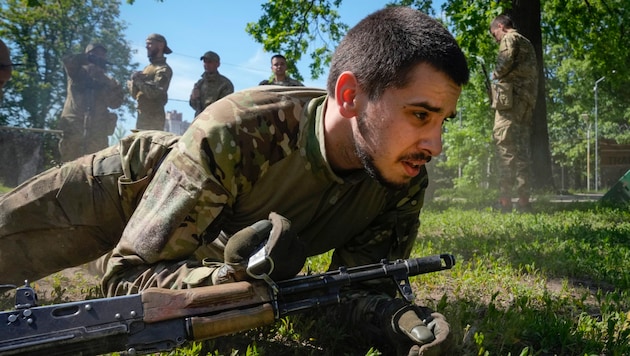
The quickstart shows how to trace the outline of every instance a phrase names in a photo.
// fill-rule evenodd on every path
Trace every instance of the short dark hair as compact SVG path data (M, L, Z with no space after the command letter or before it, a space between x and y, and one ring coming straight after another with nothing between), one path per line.
M278 58L283 59L286 63L286 59L285 56L284 56L280 54L276 54L271 57L270 61L273 62L273 59Z
M426 63L445 74L461 87L469 81L469 71L465 56L454 38L442 24L425 14L409 7L396 6L382 9L366 17L349 31L336 49L333 56L327 83L328 94L334 96L336 82L340 74L345 71L350 71L356 76L359 86L368 93L370 100L377 100L388 87L403 88L408 84L411 72L419 63Z
M498 15L491 23L490 27L491 29L495 28L500 24L507 28L515 28L514 24L512 20L508 15L504 14L500 15Z

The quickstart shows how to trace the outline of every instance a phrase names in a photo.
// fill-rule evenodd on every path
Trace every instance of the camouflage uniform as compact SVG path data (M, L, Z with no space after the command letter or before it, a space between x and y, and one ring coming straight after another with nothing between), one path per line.
M424 191L428 182L425 170L415 178L407 189L396 191L386 189L361 170L344 177L336 176L326 160L322 113L326 103L325 91L307 88L294 89L269 85L236 93L214 103L200 114L161 164L114 251L103 279L103 289L109 295L134 293L149 287L184 288L213 283L209 278L213 269L200 267L203 257L221 262L223 246L232 234L268 216L273 210L291 220L291 229L305 247L305 255L312 256L334 249L332 268L340 265L353 266L377 262L384 258L392 259L408 257L416 237Z
M286 79L282 81L270 80L264 80L259 83L259 85L270 85L291 86L304 86L301 82L292 78L288 77L286 77Z
M53 168L30 179L0 198L0 283L22 284L25 279L35 280L65 268L80 265L96 258L111 250L119 240L122 232L158 163L178 138L170 133L154 131L144 131L122 139L119 144Z
M504 110L496 110L493 133L499 156L500 194L502 198L511 199L513 186L516 180L516 189L519 196L529 198L530 180L530 147L532 116L536 100L538 71L534 48L528 40L513 29L509 29L500 42L499 51L493 77L500 83L510 83L512 87L512 107Z
M121 106L123 101L123 93L121 85L115 80L106 75L104 69L97 64L89 62L85 54L77 54L64 57L63 62L67 76L67 96L61 117L57 127L63 131L63 139L58 143L62 161L67 162L86 154L95 152L108 147L108 136L113 133L116 125L117 117L115 113L111 113L107 108L117 108Z
M199 97L195 99L190 99L189 103L192 108L195 109L195 116L199 115L206 107L219 99L224 97L234 92L234 88L232 82L226 77L216 72L214 73L204 72L201 79L195 83L194 88L199 90Z
M159 57L157 58L150 58L150 64L143 69L144 79L131 79L128 83L129 90L133 98L137 100L137 109L138 115L136 125L136 129L149 130L164 130L165 122L165 112L164 107L168 100L167 93L172 76L172 70L166 62L166 57Z
M384 259L409 258L419 224L419 215L428 181L425 169L404 190L389 190L361 170L342 177L336 175L326 160L323 114L327 98L320 89L267 86L236 93L216 102L200 114L181 138L165 133L143 131L124 139L121 144L48 171L10 192L0 202L0 273L9 283L24 278L35 279L59 269L86 262L106 252L123 235L111 254L103 281L103 290L109 295L135 293L148 287L187 288L212 283L210 277L215 265L202 265L201 260L221 262L225 244L234 233L268 216L272 210L290 219L292 231L304 248L303 256L295 253L296 260L334 250L330 268L375 263ZM350 304L348 313L363 324L366 315L377 315L383 300L391 299L394 285L379 283L377 289L387 290L358 293L363 302Z

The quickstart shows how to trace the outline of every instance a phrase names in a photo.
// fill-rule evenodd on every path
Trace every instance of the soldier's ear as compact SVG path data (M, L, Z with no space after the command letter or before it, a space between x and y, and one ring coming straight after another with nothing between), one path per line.
M340 74L337 80L335 91L335 99L340 110L341 115L346 118L351 118L356 116L357 112L357 105L358 83L355 75L351 72L346 71Z

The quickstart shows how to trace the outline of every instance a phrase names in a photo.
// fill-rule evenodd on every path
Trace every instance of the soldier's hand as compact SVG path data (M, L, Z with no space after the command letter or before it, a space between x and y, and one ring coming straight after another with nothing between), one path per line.
M397 353L399 355L424 356L429 355L442 355L446 351L448 344L448 339L450 332L450 326L442 314L435 312L429 308L407 304L399 299L389 300L388 304L383 306L385 315L391 315L388 324L388 334L391 341L396 345Z
M281 280L293 277L300 271L306 259L303 245L297 236L291 230L291 225L289 220L279 214L272 212L267 220L262 220L234 234L227 242L224 253L225 262L237 269L246 269L250 276L258 278L266 274L275 280ZM256 254L254 261L249 258ZM256 264L250 266L250 261Z
M427 308L430 314L421 321L432 334L434 338L433 341L427 343L421 344L418 343L414 335L409 337L417 343L411 346L407 354L411 356L424 356L443 355L448 347L447 343L447 339L450 333L450 326L443 315L436 312L432 312Z
M304 247L295 234L291 233L289 220L278 214L271 212L268 219L261 220L237 232L228 239L224 251L224 261L203 260L203 267L196 268L190 272L183 282L190 286L209 285L214 285L245 280L249 278L262 278L266 275L275 280L281 280L295 276L301 269L306 259ZM256 266L250 266L251 258L254 255L263 257L257 260Z
M147 77L140 71L135 71L131 76L131 80L143 80Z

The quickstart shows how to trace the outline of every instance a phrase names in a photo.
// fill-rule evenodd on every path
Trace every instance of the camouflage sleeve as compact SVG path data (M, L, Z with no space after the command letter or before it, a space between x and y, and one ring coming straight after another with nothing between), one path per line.
M218 99L222 98L230 94L234 93L234 87L232 82L228 80L226 80L225 84L222 89L217 98Z
M193 98L192 94L191 92L191 96L189 100L189 104L191 108L195 110L195 112L201 111L201 98L199 94L197 97ZM200 91L200 82L202 81L198 81L194 84L193 88L193 92L196 90Z
M139 80L133 81L138 90L145 96L150 99L154 99L167 98L167 93L170 83L172 76L172 71L169 67L165 67L159 68L155 73L153 80L149 81L143 81Z
M169 276L169 274L186 273L187 266L184 261L190 258L203 242L204 231L221 214L225 207L233 204L236 193L236 183L239 179L234 171L241 153L232 148L233 137L229 130L214 121L206 120L202 114L194 122L160 165L128 223L109 261L103 284L104 290L111 294L129 293L153 286L170 288L181 286L167 283L180 283L182 278ZM165 277L155 278L162 273ZM128 283L128 287L118 285ZM218 106L215 111L224 109Z
M512 35L511 33L507 33L500 42L499 51L493 77L498 80L499 80L508 75L513 69L516 65L516 59L518 55L519 46L518 45L516 36Z

